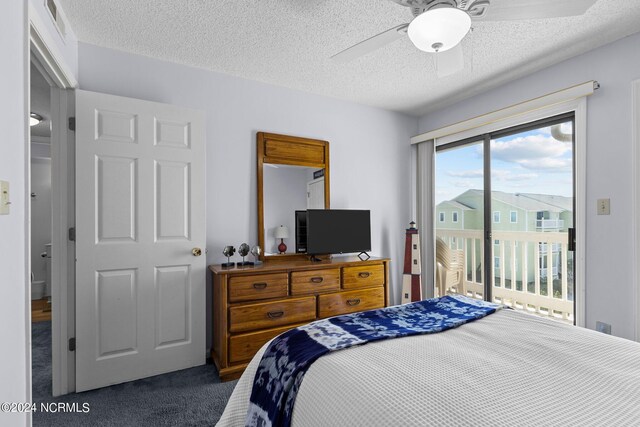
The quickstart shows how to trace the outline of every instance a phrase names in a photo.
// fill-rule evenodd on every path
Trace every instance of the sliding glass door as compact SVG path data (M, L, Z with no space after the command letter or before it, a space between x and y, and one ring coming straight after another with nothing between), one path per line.
M450 293L469 295L482 299L485 293L484 288L485 278L484 243L484 197L483 193L484 183L484 140L475 140L451 144L438 148L436 152L435 196L436 208L435 214L436 260L436 277L434 295L441 296Z
M503 303L514 308L572 323L574 319L574 193L574 115L564 115L537 122L437 147L435 180L436 276L435 294L457 293Z

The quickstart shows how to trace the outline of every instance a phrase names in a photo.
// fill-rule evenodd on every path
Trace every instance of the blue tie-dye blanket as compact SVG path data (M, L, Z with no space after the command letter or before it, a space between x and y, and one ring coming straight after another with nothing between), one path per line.
M289 330L274 339L264 353L256 372L245 425L258 427L289 426L296 396L304 376L312 363L320 357L330 352L379 340L440 332L483 317L496 311L500 305L460 296L447 296L413 303L334 317L317 321Z

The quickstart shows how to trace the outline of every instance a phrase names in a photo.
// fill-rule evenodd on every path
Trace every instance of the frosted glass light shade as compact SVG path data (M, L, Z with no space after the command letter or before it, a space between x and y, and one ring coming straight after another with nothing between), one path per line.
M287 227L281 225L281 226L276 228L274 236L277 239L285 239L289 238L289 231Z
M465 11L452 7L447 7L428 10L417 17L411 22L408 28L408 35L410 39L417 48L426 52L442 52L450 49L459 44L469 31L471 27L471 18Z
M43 119L43 117L36 113L30 113L29 122L30 126L34 126L40 123Z

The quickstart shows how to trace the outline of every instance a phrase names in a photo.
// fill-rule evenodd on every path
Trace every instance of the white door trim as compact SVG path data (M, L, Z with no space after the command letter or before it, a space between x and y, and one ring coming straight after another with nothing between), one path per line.
M75 244L68 239L69 229L75 226L75 135L67 127L68 119L74 114L75 100L73 91L54 87L51 91L52 109L51 163L52 167L52 251L55 256L52 263L52 395L57 396L75 391L75 353L69 351L68 346L69 339L75 336Z
M575 261L575 293L576 291L575 317L577 326L586 327L586 233L587 229L586 224L587 208L586 185L587 149L587 98L583 97L573 102L575 115L575 133L574 150L575 162L574 166L575 184L575 204L576 208L575 217L576 242Z
M632 82L632 145L634 165L633 172L634 176L632 184L633 188L633 208L634 218L640 210L640 169L639 171L640 160L640 79ZM640 342L640 268L637 266L640 261L640 227L636 221L633 222L634 246L634 257L636 261L633 268L634 290L635 296L637 303L634 311L635 323L634 321L635 333L635 340Z
M45 78L51 83L60 88L74 88L79 85L69 67L64 60L64 56L60 53L48 32L38 13L30 2L29 4L28 14L29 18L29 27L30 49L42 66L46 74Z
M52 252L58 255L52 265L52 394L56 396L75 391L75 354L68 352L68 338L75 336L75 317L73 304L69 305L69 301L73 301L75 289L74 269L69 267L75 264L74 247L69 245L67 238L67 230L75 212L73 161L69 162L68 153L71 147L71 160L75 155L73 146L69 147L69 141L73 142L73 133L69 132L66 125L69 115L73 113L74 98L66 89L74 89L77 85L77 81L52 39L34 7L29 3L28 10L29 36L31 56L37 67L52 86L52 121L53 125L51 141L52 149L52 189L56 192L52 196ZM31 310L30 291L25 302L26 312L30 316ZM27 227L27 253L30 253L30 227ZM25 158L28 177L30 173L30 155ZM26 351L31 355L31 341L29 338ZM30 266L27 266L26 277L30 277ZM30 361L29 363L29 379L32 375ZM25 91L28 100L29 85ZM26 141L26 146L30 147L30 142Z

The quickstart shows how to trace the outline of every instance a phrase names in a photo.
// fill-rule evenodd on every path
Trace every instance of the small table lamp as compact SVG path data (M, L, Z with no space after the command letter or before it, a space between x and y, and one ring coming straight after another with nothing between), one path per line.
M274 235L276 239L280 239L281 241L279 245L278 246L278 250L280 254L284 254L286 252L287 248L286 244L284 243L284 239L289 238L289 232L288 228L282 225L275 229L275 231Z

